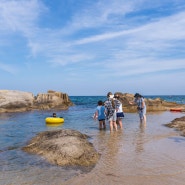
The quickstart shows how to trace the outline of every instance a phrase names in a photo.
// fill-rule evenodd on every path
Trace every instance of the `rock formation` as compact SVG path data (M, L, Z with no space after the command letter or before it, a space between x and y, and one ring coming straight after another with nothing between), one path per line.
M47 93L40 93L36 96L29 92L25 92L12 90L0 90L0 112L20 112L32 110L39 110L58 109L66 109L73 104L70 100L67 94L65 93L58 92L49 90Z
M170 110L170 108L180 107L184 109L185 111L185 105L174 103L176 102L168 102L160 98L152 99L144 98L146 103L147 108L147 112L160 111L165 111ZM123 111L126 112L136 112L137 110L137 105L131 105L130 106L129 101L132 101L134 99L134 95L132 94L125 93L123 94L119 92L116 93L119 94L121 102L122 102L123 106Z
M40 93L36 96L35 97L32 93L10 90L0 90L0 112L21 112L31 110L39 110L60 109L68 109L68 107L73 105L68 96L66 93L58 92L50 90L46 93ZM185 112L185 105L178 104L173 102L168 102L159 98L153 99L149 99L145 98L145 100L147 107L147 112L154 111L163 111L170 110L170 108L181 107ZM134 99L134 95L133 94L123 93L118 93L121 99L121 101L123 105L123 111L126 112L136 112L137 110L137 106L135 105L131 105L128 103Z
M91 143L87 140L88 136L77 131L73 130L57 130L55 131L48 131L40 133L30 141L28 145L22 148L25 151L30 153L37 154L42 156L48 161L53 164L62 165L60 166L73 165L88 166L96 164L99 158L99 154L96 151Z
M35 97L34 102L34 108L37 109L67 109L69 105L70 106L74 104L70 101L70 100L67 94L65 93L58 92L50 90L48 92L43 94L44 93L40 93Z
M167 124L164 125L171 128L174 128L179 131L180 131L182 136L185 136L185 116L182 116L184 117L174 119L173 121Z
M31 109L29 108L33 106L33 103L34 97L32 93L26 92L17 91L11 90L0 90L0 112L15 112L16 110L22 112L20 111L25 111Z

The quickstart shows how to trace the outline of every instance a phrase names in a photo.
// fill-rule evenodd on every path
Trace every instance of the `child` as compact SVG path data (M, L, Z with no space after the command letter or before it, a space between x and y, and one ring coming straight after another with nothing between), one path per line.
M100 101L102 100L98 101L98 107L97 105L96 111L93 118L96 120L98 117L99 123L99 129L101 130L102 129L106 129L105 118L105 108L102 101Z
M120 129L123 129L122 119L124 118L124 114L122 108L122 104L120 100L120 98L118 94L114 94L115 102L116 106L116 110L117 120L116 120L118 125L120 126Z

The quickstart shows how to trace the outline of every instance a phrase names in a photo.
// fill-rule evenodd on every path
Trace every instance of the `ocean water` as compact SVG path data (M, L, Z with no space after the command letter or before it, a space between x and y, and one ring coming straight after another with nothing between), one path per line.
M121 185L127 184L138 185L154 185L158 184L165 185L184 185L185 179L185 138L180 136L176 130L164 126L164 124L169 122L178 117L185 116L185 114L180 112L172 112L148 113L146 127L139 125L139 116L135 113L125 113L125 117L123 120L123 131L110 133L108 123L106 131L99 131L98 126L98 122L92 119L98 100L105 100L106 96L71 96L70 98L75 105L64 111L55 111L58 116L64 117L65 121L63 124L55 126L49 126L45 124L45 118L52 115L53 111L35 111L19 113L0 113L0 185L20 185L24 184L31 185L41 185L46 184L51 185L76 184ZM96 166L87 168L73 167L62 167L49 164L43 157L26 153L20 149L26 145L28 141L38 133L44 131L58 129L75 129L90 136L90 142L92 142L95 148L101 155L101 157ZM159 97L167 101L178 102L176 103L185 104L185 96L144 96L147 98L154 98Z

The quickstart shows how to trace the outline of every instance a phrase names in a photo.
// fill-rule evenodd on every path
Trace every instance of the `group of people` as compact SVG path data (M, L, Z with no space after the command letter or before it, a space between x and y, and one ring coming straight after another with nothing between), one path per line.
M124 113L122 107L122 103L120 99L119 94L113 94L110 92L108 92L107 96L107 100L104 102L100 100L99 102L98 100L98 105L96 108L96 110L93 118L96 120L97 118L99 122L99 129L106 129L106 124L105 120L107 119L109 123L111 133L114 130L118 131L118 127L121 129L123 129L123 125L122 120L124 117ZM146 122L146 105L143 96L138 93L137 92L134 96L134 100L133 101L129 101L129 104L137 104L137 108L140 119L140 122L145 124Z

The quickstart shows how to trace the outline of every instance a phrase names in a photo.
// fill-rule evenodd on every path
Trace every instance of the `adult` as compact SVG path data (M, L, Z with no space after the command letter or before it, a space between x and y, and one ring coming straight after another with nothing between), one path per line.
M107 99L104 104L106 111L105 110L107 118L107 119L109 122L110 128L110 132L114 131L112 130L115 129L117 131L116 117L117 119L116 114L115 103L113 97L114 99L114 95L110 92L108 92L107 95Z
M138 93L137 92L134 96L134 100L133 101L129 101L130 104L136 104L137 106L138 113L140 118L140 123L146 124L146 105L144 99L144 97Z

